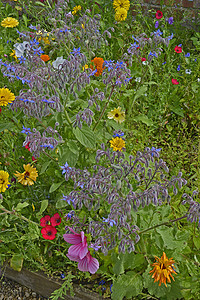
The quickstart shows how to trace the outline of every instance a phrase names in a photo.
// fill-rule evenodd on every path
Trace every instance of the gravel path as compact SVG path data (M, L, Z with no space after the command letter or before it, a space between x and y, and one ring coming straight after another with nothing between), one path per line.
M48 298L44 298L43 296L40 296L34 292L32 290L17 283L4 277L5 278L0 278L0 300L45 300Z

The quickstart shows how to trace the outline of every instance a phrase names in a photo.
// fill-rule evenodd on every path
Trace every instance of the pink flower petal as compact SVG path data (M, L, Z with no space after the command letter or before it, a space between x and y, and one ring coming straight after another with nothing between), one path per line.
M80 260L80 258L76 256L73 256L68 254L66 255L70 260L79 262Z
M93 257L91 257L90 261L88 263L88 269L91 274L97 273L96 272L99 268L99 263L97 259Z
M88 246L86 242L86 244L84 247L82 243L82 247L79 253L80 260L81 259L82 259L87 255L88 251L88 247L86 246Z
M68 250L68 254L74 256L79 257L79 254L82 248L82 243L81 243L74 245L70 246L70 248Z
M88 271L88 260L86 255L82 260L80 260L78 264L78 268L79 270L84 272Z
M77 244L81 243L82 239L81 241L81 235L79 234L80 235L76 234L64 234L63 237L65 241L69 243L74 245Z

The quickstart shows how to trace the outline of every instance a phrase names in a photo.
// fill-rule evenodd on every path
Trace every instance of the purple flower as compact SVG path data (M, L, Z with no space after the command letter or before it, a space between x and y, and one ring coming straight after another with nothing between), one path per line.
M158 36L160 36L164 33L159 30L161 29L159 29L153 33L155 34L153 35Z
M178 64L177 71L180 71L181 66L179 65Z
M189 53L185 54L185 57L190 57L190 53L188 52Z
M159 25L159 22L157 20L155 23L155 28L157 29Z
M116 222L115 221L110 219L105 219L103 216L103 222L109 223L110 226L113 227L113 225L116 225Z
M60 199L65 201L70 205L72 201L73 204L73 198L72 200L69 196L65 196L63 193L63 197L64 198Z
M152 146L151 151L155 151L158 152L162 150L162 148L157 149L153 147ZM154 153L152 152L151 154L153 158L154 154Z
M74 56L82 54L80 52L80 47L76 49L75 47L72 52L69 53L74 55Z
M68 171L71 170L71 166L70 168L67 162L66 162L64 166L60 166L60 168L63 170L62 173L63 174L70 172Z
M168 21L166 21L170 24L168 25L172 25L174 21L173 18L174 17L169 17Z
M21 133L24 133L28 135L29 134L31 134L31 129L29 128L27 128L23 126L23 131L22 129Z

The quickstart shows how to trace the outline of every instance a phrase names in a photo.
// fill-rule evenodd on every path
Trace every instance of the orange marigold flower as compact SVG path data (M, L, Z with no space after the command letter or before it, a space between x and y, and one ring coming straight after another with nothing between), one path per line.
M174 269L175 268L174 265L175 261L171 259L173 258L168 259L165 253L164 251L163 254L161 258L156 257L154 258L158 261L152 264L153 268L154 267L152 271L148 272L151 273L153 273L152 278L156 279L153 281L155 282L159 281L159 286L161 286L161 283L164 283L167 288L166 282L166 278L168 282L171 283L170 276L174 281L174 276L173 278L172 273L177 274Z
M44 54L45 55L41 55L40 58L45 62L49 61L50 59L50 57L49 56Z
M91 61L92 63L93 61L94 66L93 65L90 66L93 71L95 70L94 67L95 65L95 67L97 71L94 75L98 77L99 76L100 76L105 68L105 66L103 69L103 62L104 62L103 58L97 57L96 57L92 60Z

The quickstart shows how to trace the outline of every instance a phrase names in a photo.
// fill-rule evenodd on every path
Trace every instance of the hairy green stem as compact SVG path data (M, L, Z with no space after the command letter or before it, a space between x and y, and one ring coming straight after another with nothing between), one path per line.
M0 210L4 211L4 213L15 215L17 217L23 220L33 224L39 226L39 224L31 220L30 220L23 216L18 214L15 210L11 211L10 211L3 207L0 207Z
M142 234L148 231L164 225L168 225L168 224L176 222L181 220L187 217L187 215L185 215L179 218L173 219L175 220L170 220L166 222L164 222L160 224L153 226L139 232L138 233L138 234Z

